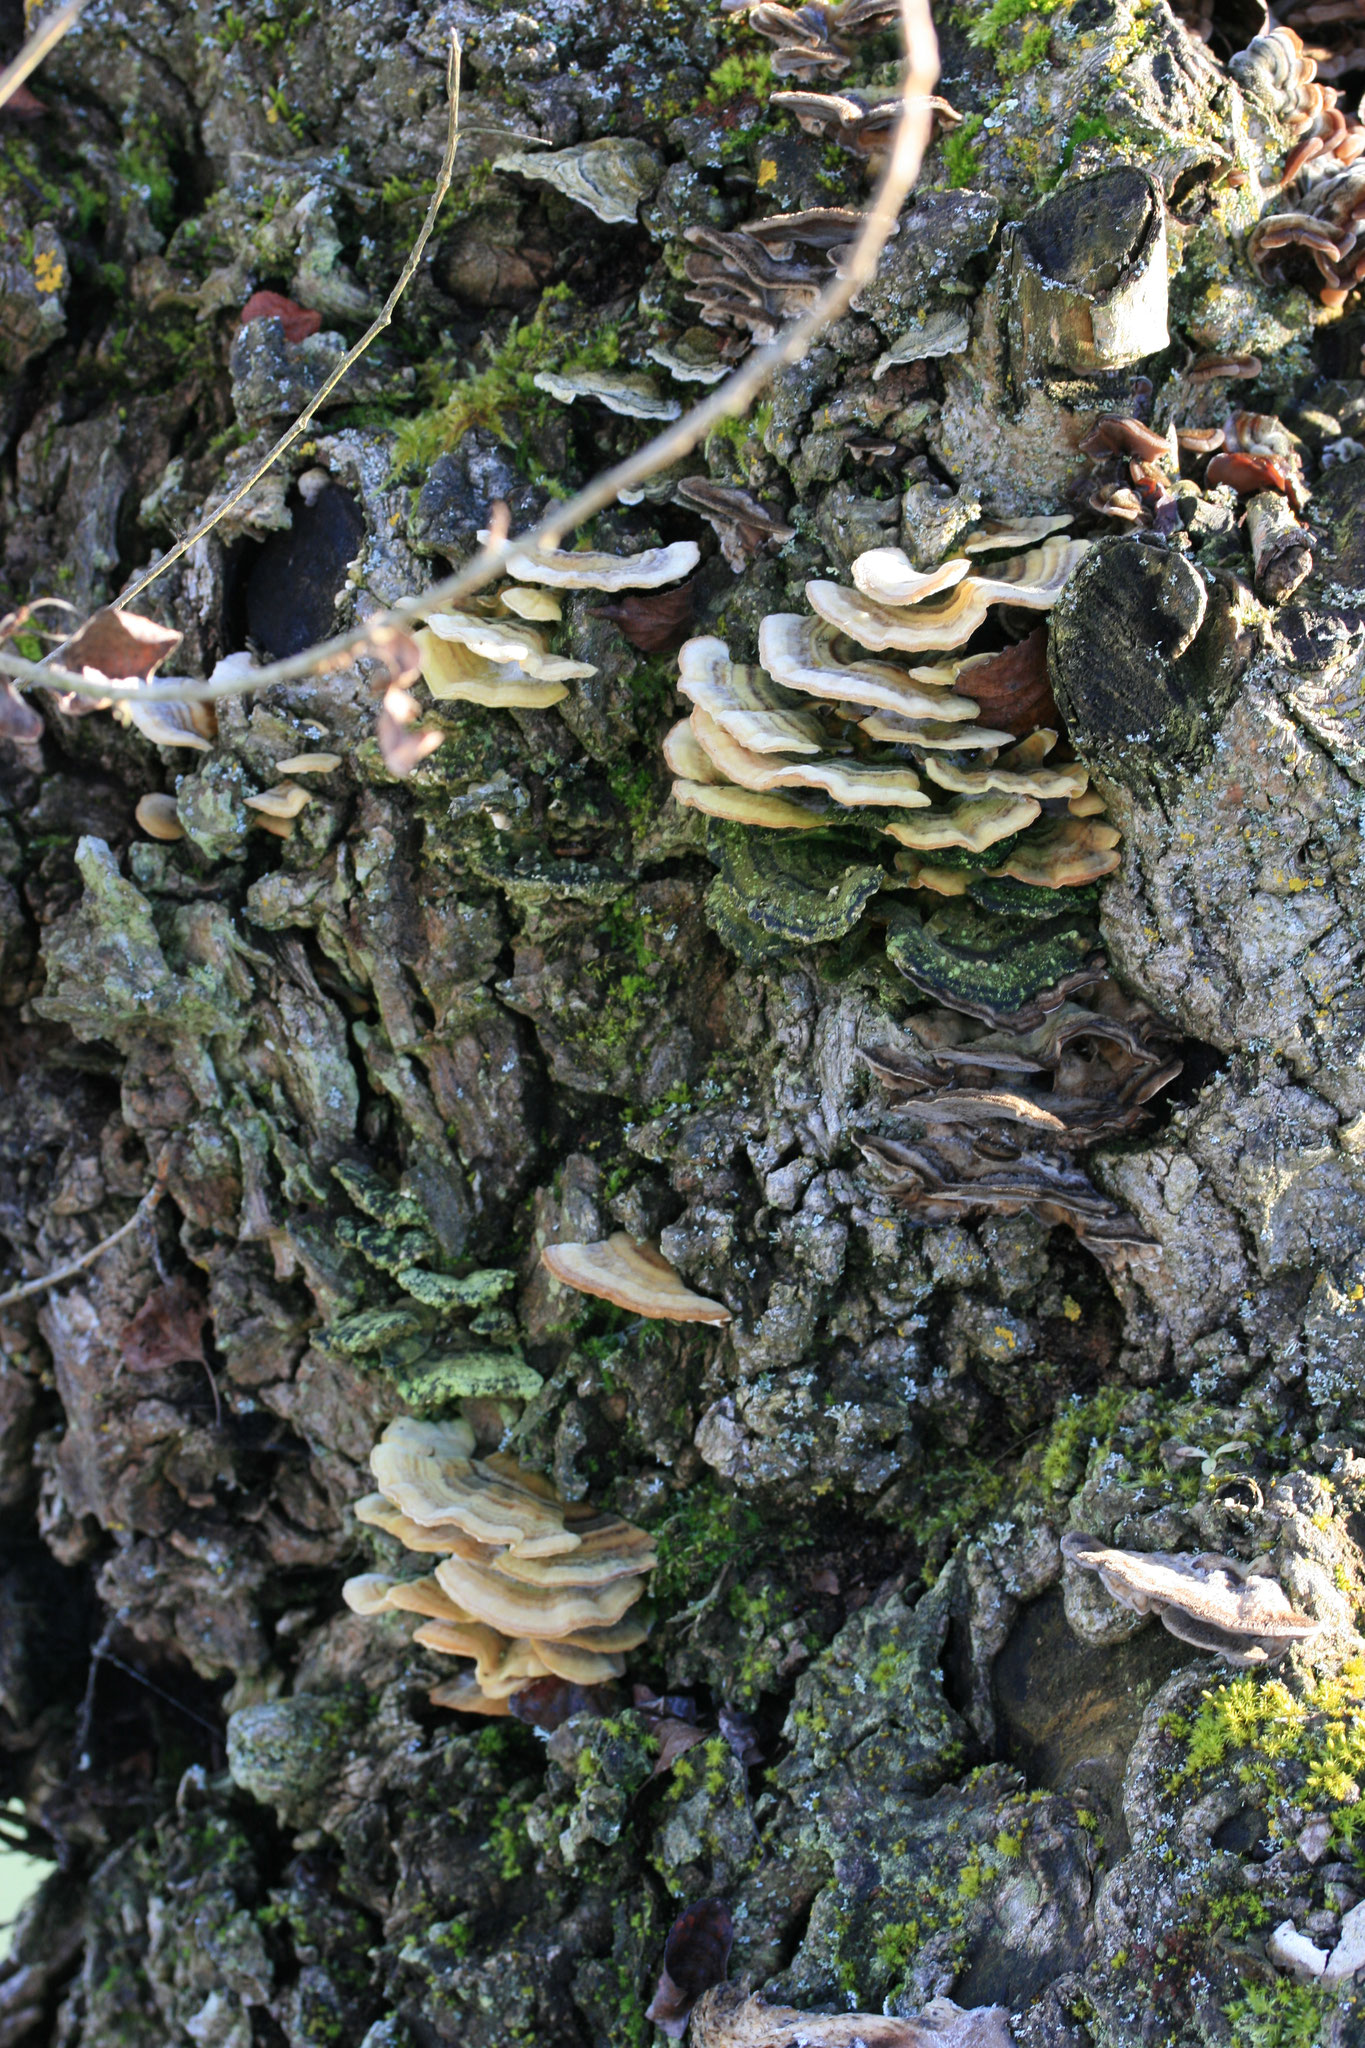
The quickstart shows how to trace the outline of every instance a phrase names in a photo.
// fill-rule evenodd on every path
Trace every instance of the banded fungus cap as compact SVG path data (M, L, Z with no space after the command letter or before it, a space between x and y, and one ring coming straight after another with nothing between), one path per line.
M722 1304L694 1293L654 1247L619 1231L607 1239L592 1243L565 1243L543 1247L540 1260L553 1277L575 1290L600 1297L645 1318L723 1324L731 1321L731 1312Z
M312 799L312 793L297 783L286 781L245 799L245 806L266 818L292 821Z
M682 579L698 566L701 554L695 542L686 540L621 556L599 551L547 548L513 549L504 562L508 574L521 581L559 588L612 592L629 589L653 589ZM487 530L479 530L478 541L485 544L492 537ZM504 592L504 603L512 595Z
M166 842L173 842L186 836L179 818L175 798L165 793L155 792L144 795L139 801L134 812L136 823L151 838Z
M1253 1572L1232 1559L1214 1554L1140 1553L1116 1549L1083 1532L1071 1530L1062 1537L1063 1558L1082 1569L1097 1572L1112 1598L1138 1614L1155 1613L1169 1632L1196 1647L1209 1650L1234 1666L1255 1667L1272 1662L1317 1633L1321 1624L1294 1610L1278 1581Z
M473 1435L465 1424L421 1422L405 1417L390 1424L370 1454L371 1471L382 1494L423 1529L450 1525L486 1544L507 1545L526 1556L547 1556L578 1548L580 1539L565 1527L559 1505L489 1462L472 1458Z

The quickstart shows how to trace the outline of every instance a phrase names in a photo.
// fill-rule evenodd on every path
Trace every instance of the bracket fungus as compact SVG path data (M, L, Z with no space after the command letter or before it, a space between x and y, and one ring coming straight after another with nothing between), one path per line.
M806 586L818 619L771 614L759 626L759 671L731 662L726 643L713 635L688 641L679 654L679 690L693 703L688 740L675 728L665 746L679 801L740 823L761 821L725 788L765 797L792 790L822 791L850 823L869 810L886 811L880 830L913 853L963 856L986 873L1053 890L1097 879L1117 866L1117 834L1094 819L1085 765L1070 759L1045 762L1059 739L1058 728L1036 722L1043 712L1055 716L1038 639L1018 650L911 668L849 658L850 644L925 653L950 653L968 640L998 602L1045 610L1055 602L1088 546L1050 534L1022 552L1004 552L1017 537L1009 528L982 534L976 556L954 555L933 572L918 572L898 548L870 549L853 562L853 589L817 579ZM952 726L980 721L983 703L969 693L975 680L994 715L983 737L953 748ZM822 701L823 721L798 708L790 692ZM1085 805L1085 817L1044 815L1045 805ZM1039 824L1038 847L1024 851L1018 835ZM1025 717L1007 717L1016 692L1025 704ZM888 714L894 725L858 717L861 710ZM896 752L868 755L876 742L890 742ZM848 722L843 738L829 728L831 718ZM916 870L901 885L920 886Z
M926 1220L1024 1212L1071 1227L1099 1256L1150 1251L1147 1235L1088 1179L1071 1154L1136 1125L1147 1102L1181 1070L1149 1012L1127 1000L1104 973L1092 886L1118 866L1118 838L1084 765L1069 752L1049 685L1045 630L983 654L956 653L997 606L1049 609L1087 553L1087 544L1061 537L1065 515L982 524L967 551L920 573L899 549L870 549L852 563L853 589L817 580L806 587L819 617L772 613L759 625L759 667L732 662L723 639L701 635L679 651L679 691L692 708L663 741L676 801L712 818L710 854L719 871L707 895L708 918L730 947L755 964L783 946L844 940L875 901L888 961L936 1008L910 1022L924 1049L905 1064L869 1056L893 1103L893 1116L861 1140L864 1153L881 1182ZM956 657L908 667L858 657L858 644ZM828 799L817 811L802 791Z
M184 828L179 819L175 798L168 794L156 792L144 795L137 804L134 815L138 826L151 838L165 842L173 842L185 837Z
M900 1048L863 1048L863 1060L887 1093L891 1114L862 1141L864 1153L905 1205L930 1221L981 1213L1033 1213L1046 1222L1065 1221L1097 1249L1136 1248L1148 1240L1065 1156L1136 1128L1152 1098L1178 1076L1181 1067L1155 1014L1105 980L1088 1003L1067 999L1029 1027L986 1026L946 1007L923 1011L907 1019Z
M588 1687L622 1676L626 1654L646 1639L649 1617L636 1609L656 1560L651 1538L621 1518L560 1500L549 1483L508 1456L474 1457L474 1433L464 1422L424 1423L404 1418L389 1425L369 1460L379 1491L356 1505L357 1520L395 1537L411 1550L441 1558L430 1576L405 1580L374 1572L353 1577L343 1589L348 1606L362 1616L406 1611L422 1618L413 1640L441 1654L473 1660L473 1671L432 1691L433 1702L469 1712L505 1714L509 1699L526 1686L550 1676Z
M556 372L548 370L534 373L535 387L568 405L580 398L595 400L611 411L627 417L668 422L681 417L681 401L661 391L654 379L644 373L583 368Z
M1274 1662L1318 1632L1319 1623L1293 1610L1279 1582L1227 1557L1214 1554L1138 1553L1110 1548L1094 1537L1073 1529L1062 1536L1062 1557L1074 1566L1097 1573L1112 1598L1139 1615L1155 1614L1172 1635L1237 1667L1261 1667Z
M1007 2011L1001 2006L965 2009L946 1998L934 1998L919 2016L906 2018L860 2013L821 2014L772 2005L733 1986L721 1986L704 1992L692 2010L690 2037L694 2048L1015 2048Z
M692 1292L668 1262L652 1246L619 1232L597 1243L563 1243L542 1248L541 1263L559 1282L583 1293L595 1295L644 1318L724 1324L732 1319L726 1306Z
M598 551L538 548L508 555L505 567L512 577L556 589L586 589L610 593L628 589L654 590L690 575L699 566L700 554L695 541L682 541L621 557ZM485 530L476 536L483 543L491 537ZM524 593L504 593L504 602L510 597Z
M698 307L700 321L708 327L730 330L726 352L740 354L751 344L771 341L786 321L811 308L838 263L842 250L857 238L864 216L850 208L816 208L752 220L729 232L698 223L685 230L685 239L692 245L684 261L685 297Z
M609 225L636 222L640 203L652 195L664 170L659 158L645 143L629 137L604 137L555 151L538 152L508 151L494 158L493 168L547 184Z
M548 633L563 617L557 590L583 590L610 593L658 590L691 574L699 563L699 549L694 541L682 541L621 556L599 551L528 548L511 553L506 568L514 581L492 597L475 598L468 609L428 613L426 625L415 636L423 680L437 701L457 700L498 709L545 709L568 696L567 683L597 675L595 665L549 652Z
M366 1307L337 1319L316 1333L319 1349L360 1363L365 1370L380 1374L418 1412L461 1398L528 1399L540 1390L542 1378L525 1360L513 1335L512 1317L494 1306L516 1281L510 1268L488 1268L456 1276L437 1269L438 1247L419 1205L356 1161L333 1166L333 1175L368 1220L341 1217L334 1228L338 1242L356 1251L379 1272L389 1276L406 1298ZM467 1328L454 1319L467 1314L473 1316Z

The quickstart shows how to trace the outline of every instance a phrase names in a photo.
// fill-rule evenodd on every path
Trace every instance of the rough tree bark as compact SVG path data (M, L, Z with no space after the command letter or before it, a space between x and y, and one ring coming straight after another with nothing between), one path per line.
M0 2047L612 2048L653 2038L645 2013L674 1914L709 1895L735 1912L731 1978L807 2010L1005 2006L1018 2048L1365 2043L1352 1976L1323 1984L1278 1928L1331 1952L1365 1884L1365 1646L1355 1631L1365 1507L1365 1099L1360 982L1365 399L1357 305L1297 247L1247 255L1313 104L1289 45L1249 62L1254 9L1178 19L1162 0L968 0L940 17L942 130L872 286L747 421L595 523L597 548L700 542L689 620L657 601L570 594L553 647L593 670L545 710L422 704L444 742L405 780L385 767L361 669L221 705L216 740L190 753L40 695L41 735L7 702L0 737L0 1292L67 1264L125 1223L161 1172L160 1205L77 1277L0 1309L0 1787L56 1862L0 1977ZM823 72L789 56L821 23L756 24L702 0L501 5L95 0L0 131L3 603L97 607L250 467L382 301L415 234L442 145L448 34L464 38L466 90L455 193L399 319L289 461L147 597L186 636L176 669L294 652L465 560L500 502L516 527L646 433L747 330L698 324L687 230L865 201L897 55L886 16L847 36ZM1119 869L1087 898L1114 981L1184 1064L1138 1124L1087 1153L1091 1194L1144 1248L1085 1244L1053 1211L922 1216L895 1200L858 1146L887 1116L863 1051L903 1055L931 999L896 966L914 867L814 884L672 802L661 750L684 632L717 633L752 662L760 622L878 546L931 569L983 520L1067 513L1094 544L1048 625L1049 687L1122 839ZM409 1411L467 1415L480 1439L657 1532L656 1623L624 1686L549 1730L430 1706L444 1661L342 1606L341 1580L398 1552L351 1517L384 1424ZM1257 1558L1319 1631L1272 1674L1232 1672L1113 1599L1059 1550L1068 1527L1130 1550ZM465 1325L465 1364L440 1386L324 1334L398 1289L358 1248L347 1161L399 1189L449 1272L513 1267L517 1286ZM735 1315L727 1329L639 1321L550 1281L540 1248L623 1228ZM537 173L541 158L614 137L619 217L606 221ZM259 828L246 801L310 752L339 756L283 839ZM684 476L751 495L745 520L703 518ZM1103 415L1135 419L1169 451L1090 443ZM791 87L863 96L844 114L772 103ZM563 390L630 374L633 413ZM985 912L980 960L1009 985L1011 950ZM21 653L60 614L10 623ZM291 303L240 325L256 291Z

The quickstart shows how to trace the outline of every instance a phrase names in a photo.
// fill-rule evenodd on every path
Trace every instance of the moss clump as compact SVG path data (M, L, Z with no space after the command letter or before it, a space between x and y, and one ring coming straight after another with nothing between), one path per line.
M425 378L431 406L399 428L394 451L394 472L426 470L442 454L454 448L471 427L482 427L516 450L519 462L548 489L556 480L543 477L527 444L562 407L534 385L537 372L548 370L613 369L621 361L623 342L620 327L579 313L573 291L564 283L543 292L535 313L528 321L512 320L502 341L494 347L483 341L485 366L456 379L438 366L428 366Z
M1306 1802L1329 1815L1335 1844L1348 1855L1354 1852L1365 1823L1365 1658L1349 1661L1337 1676L1307 1681L1296 1694L1284 1680L1241 1677L1203 1693L1199 1710L1190 1717L1172 1716L1162 1729L1185 1743L1185 1762L1168 1776L1168 1788L1174 1797L1197 1773L1234 1763L1237 1781L1252 1794L1259 1794L1270 1811L1272 1832L1288 1832L1277 1825L1277 1807Z
M1332 1995L1318 1987L1281 1981L1270 1987L1250 1985L1244 1997L1222 2008L1232 2027L1230 2048L1319 2048L1333 2003Z
M1103 1449L1112 1436L1128 1392L1122 1387L1107 1387L1089 1400L1072 1399L1055 1418L1039 1462L1039 1477L1048 1492L1070 1492L1081 1482L1091 1449Z
M704 1594L727 1564L737 1566L751 1555L764 1534L764 1519L758 1510L722 1490L710 1479L696 1483L668 1519L654 1533L659 1560L653 1583L653 1594L663 1614Z
M1014 78L1031 69L1047 55L1051 36L1050 17L1058 11L1063 0L993 0L993 4L967 26L967 40L974 47L991 51L997 73L1003 78ZM1009 33L1017 27L1021 31L1016 38Z
M972 143L984 126L984 115L973 114L966 117L956 129L942 138L940 148L949 186L956 188L966 187L972 183L980 168L980 156L972 147Z

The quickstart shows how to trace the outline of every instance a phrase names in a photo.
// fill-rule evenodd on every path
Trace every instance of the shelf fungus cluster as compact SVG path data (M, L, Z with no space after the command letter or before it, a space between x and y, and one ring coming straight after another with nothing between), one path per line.
M398 1540L407 1551L438 1560L428 1576L404 1579L373 1572L350 1579L344 1587L345 1602L359 1615L405 1612L421 1618L414 1640L441 1655L472 1661L472 1668L432 1690L432 1703L465 1712L503 1716L515 1694L547 1677L582 1686L600 1685L623 1675L627 1653L646 1640L650 1616L640 1604L656 1555L648 1533L617 1517L559 1499L548 1482L502 1454L476 1458L474 1433L462 1422L424 1422L403 1418L389 1425L369 1459L377 1490L355 1505L356 1520Z
M1149 1242L1142 1231L1073 1162L1078 1151L1133 1130L1151 1099L1177 1076L1181 1067L1155 1014L1095 969L1080 1001L1074 976L1071 996L1045 1011L1039 1002L1003 1029L940 1006L909 1017L899 1049L863 1049L864 1062L885 1091L891 1109L880 1130L863 1136L861 1149L883 1179L927 1222L951 1221L986 1210L1002 1214L1027 1212L1046 1224L1066 1224L1101 1259L1116 1251L1141 1252Z
M830 280L844 250L860 233L864 216L855 209L832 206L750 220L731 232L696 224L685 231L691 248L683 263L688 286L684 296L698 307L700 320L708 327L729 330L722 352L739 356L753 343L769 343L784 324L809 309Z
M184 635L155 621L116 607L107 607L95 613L62 650L62 661L92 682L149 688L162 683L187 681L156 673L181 644ZM63 699L63 709L79 716L113 707L114 715L159 747L203 754L211 753L219 734L213 703L139 702L135 699ZM320 753L295 756L276 765L285 780L242 799L254 826L278 838L292 837L295 820L311 799L311 790L296 778L328 773L341 764L338 755ZM186 830L175 795L150 791L141 797L133 815L145 836L167 843L185 838Z
M1045 628L1026 622L1055 603L1087 545L1064 537L1065 516L984 524L934 571L918 572L898 549L875 549L854 561L851 587L817 580L806 587L814 616L778 614L761 622L758 666L733 662L722 640L692 639L679 654L679 689L692 708L663 743L676 801L707 816L716 877L708 893L708 917L732 949L754 964L797 944L851 942L864 919L881 924L887 958L931 1007L912 1017L909 1051L868 1056L892 1109L862 1146L886 1185L926 1219L1024 1211L1072 1226L1099 1254L1145 1246L1143 1234L1075 1165L1076 1153L1139 1122L1147 1102L1180 1071L1154 1017L1113 985L1098 947L1095 885L1118 865L1118 834L1065 741L1048 683ZM966 644L986 628L999 644L975 653Z
M1335 73L1330 51L1306 46L1294 27L1281 25L1256 38L1230 61L1230 70L1250 96L1271 111L1294 140L1281 172L1281 192L1292 193L1291 203L1264 215L1248 236L1247 253L1258 274L1269 283L1314 282L1322 305L1338 309L1365 278L1365 126L1340 104L1342 93L1318 78ZM1358 36L1365 30L1365 14L1346 6L1309 2L1300 15L1341 22L1353 13Z
M918 572L898 548L870 550L853 564L853 588L817 579L806 586L814 615L773 614L759 628L759 666L732 662L725 642L709 635L686 642L679 657L679 690L693 708L664 740L676 800L720 822L785 834L818 834L835 856L851 831L862 850L868 892L812 925L755 906L740 951L770 951L763 941L843 937L874 890L889 887L952 899L1014 883L1027 913L1056 904L1056 892L1094 882L1117 866L1116 837L1081 765L1063 748L1047 683L1045 635L1037 630L988 652L964 651L996 607L1039 613L1052 606L1087 547L1050 531L1069 522L1059 517L980 531L935 571ZM726 937L735 928L742 897L723 867L712 908ZM888 840L895 851L890 873L876 863ZM913 658L907 666L866 656L888 652ZM764 865L762 850L741 857Z
M1073 1529L1062 1538L1062 1556L1072 1566L1097 1573L1110 1597L1139 1615L1155 1614L1170 1634L1237 1667L1257 1668L1274 1662L1318 1632L1318 1622L1293 1610L1279 1582L1226 1557L1213 1554L1136 1553L1108 1547L1095 1537Z
M516 1318L500 1303L517 1278L511 1268L484 1269L458 1276L440 1270L439 1249L418 1203L359 1162L342 1162L331 1170L362 1216L342 1216L333 1228L334 1242L357 1254L378 1277L385 1299L341 1316L315 1334L316 1346L381 1375L413 1408L438 1408L458 1399L526 1400L541 1389L541 1376L525 1361L518 1342Z
M1132 416L1103 415L1078 444L1089 465L1072 493L1087 509L1120 524L1167 534L1177 533L1205 494L1226 486L1246 501L1246 519L1258 592L1270 604L1285 602L1313 568L1313 535L1297 518L1310 497L1297 440L1276 416L1235 409L1220 426L1171 426L1163 433ZM1241 373L1236 359L1215 363L1218 373ZM1194 368L1186 375L1193 388L1200 382Z
M585 590L604 593L659 589L678 582L698 566L699 550L694 542L683 541L625 556L589 551L530 549L510 555L505 566L512 580L490 596L473 599L465 609L429 613L426 625L415 635L420 654L422 677L434 698L503 709L543 709L566 698L569 682L596 674L594 665L549 652L549 632L562 618L561 590Z
M778 4L776 0L725 0L726 13L746 12L749 24L772 44L771 68L777 77L794 77L803 81L838 78L852 63L851 42L864 34L893 26L898 14L897 0L838 0L838 4L825 4L825 0L811 0L796 8Z

